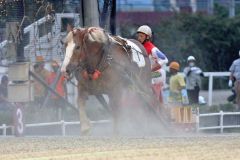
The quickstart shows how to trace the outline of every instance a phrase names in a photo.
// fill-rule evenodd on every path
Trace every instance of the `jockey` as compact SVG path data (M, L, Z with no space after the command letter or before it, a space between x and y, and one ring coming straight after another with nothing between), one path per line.
M161 103L162 101L162 89L166 87L166 71L162 68L168 63L168 59L163 52L162 52L151 42L152 32L150 27L146 25L141 25L137 30L137 38L139 42L141 42L146 50L149 57L150 58L152 75L152 81L153 87L156 93L160 100ZM159 87L160 85L160 89Z

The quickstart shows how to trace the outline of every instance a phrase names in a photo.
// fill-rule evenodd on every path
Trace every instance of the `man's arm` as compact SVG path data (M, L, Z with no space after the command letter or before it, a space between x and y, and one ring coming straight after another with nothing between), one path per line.
M184 71L183 71L185 75L185 76L189 76L191 72L191 68L189 67L184 68Z
M164 53L159 50L159 49L155 47L155 48L152 49L152 55L155 59L156 57L156 63L159 63L161 66L168 63L168 59Z
M229 70L230 72L229 80L228 85L230 87L232 87L234 79L234 74L233 76L235 66L234 62L233 62Z

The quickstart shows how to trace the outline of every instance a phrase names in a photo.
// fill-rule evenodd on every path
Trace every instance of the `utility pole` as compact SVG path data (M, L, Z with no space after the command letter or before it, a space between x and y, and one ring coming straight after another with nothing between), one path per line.
M110 15L110 30L113 35L117 34L116 33L116 0L112 0L111 10Z
M99 25L99 20L98 5L98 1L96 0L83 0L83 22L84 20L83 24L85 27L94 26L98 27Z
M229 3L229 18L231 18L235 17L235 0L230 0Z
M108 29L108 22L107 24L108 14L110 4L110 0L104 0L103 9L102 10L100 24L101 27L106 29L107 27Z
M102 9L101 19L100 23L102 28L109 30L110 30L111 34L115 35L116 33L116 0L104 0L103 11Z

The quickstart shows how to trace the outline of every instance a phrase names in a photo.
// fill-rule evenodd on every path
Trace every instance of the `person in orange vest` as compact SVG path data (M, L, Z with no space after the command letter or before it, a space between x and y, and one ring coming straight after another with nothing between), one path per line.
M46 82L46 78L50 75L50 70L49 72L46 68L45 70L45 64L43 56L37 56L36 59L36 64L34 66L34 73L40 78L44 81ZM46 89L41 83L36 80L34 82L34 98L35 102L41 106L42 102L43 102L44 98L46 95L47 90Z
M151 63L152 79L152 86L155 94L161 103L163 103L163 88L165 87L166 83L166 72L163 67L165 65L168 63L168 59L165 54L158 49L151 41L152 35L152 31L150 27L146 25L141 25L137 30L137 40L142 43L147 52L148 55Z
M52 70L53 70L50 74L46 79L47 84L49 84L51 86L55 87L55 90L60 96L65 97L66 95L66 89L65 80L64 76L60 74L58 78L59 67L60 69L60 67L57 61L53 60L51 63ZM66 104L61 101L59 97L53 94L51 94L51 105L56 108L54 109L59 111L57 111L58 116L57 114L59 121L62 117L62 109L64 108L64 104Z
M52 85L56 79L57 77L58 79L57 75L57 71L58 73L59 66L58 62L53 60L51 63L51 66L53 70L50 74L46 79L47 83L50 85ZM65 79L63 75L60 75L59 79L57 80L55 90L60 96L65 97ZM54 99L57 99L58 97L54 95L52 95L53 100Z

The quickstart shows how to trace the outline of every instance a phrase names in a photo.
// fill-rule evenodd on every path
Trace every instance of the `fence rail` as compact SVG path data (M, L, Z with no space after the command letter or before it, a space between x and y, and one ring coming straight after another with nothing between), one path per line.
M221 111L218 113L211 113L203 114L199 114L197 118L197 122L200 122L198 123L197 124L197 131L203 130L207 130L220 129L220 133L223 133L224 129L235 128L240 128L240 117L240 112L225 112ZM201 126L201 117L205 117L204 118L208 117L212 117L214 116L218 116L217 119L218 117L217 122L217 124L212 126ZM225 124L224 121L224 116L239 116L239 117L236 117L239 119L235 119L235 118L231 121L229 122L232 123L239 123L234 125L230 124Z
M66 126L69 125L77 125L81 123L78 121L67 122L63 120L60 121L54 122L41 123L29 124L25 124L25 128L39 127L54 126L59 125L61 128L61 135L64 136L66 135ZM7 126L6 124L2 124L2 126L0 126L0 130L3 130L2 135L3 136L7 136L7 129L10 128L11 128L11 132L13 136L14 132L14 126ZM92 121L89 123L94 124L101 124L110 123L110 120L100 120L98 121Z
M216 77L223 77L230 76L230 72L204 72L204 76L207 77L209 77L208 90L208 105L211 106L212 106L213 92L213 78Z
M232 129L236 128L240 128L240 112L225 112L221 111L218 113L211 113L199 114L197 117L196 124L196 128L199 133L199 131L208 130L214 130L219 129L221 134L222 132L223 134L224 129L227 129L232 128ZM56 122L41 123L31 124L25 124L25 128L39 127L54 126L59 125L61 128L61 135L64 136L66 135L66 126L69 125L78 125L81 123L78 121L67 122L63 120L60 121ZM2 130L2 136L6 136L7 134L7 130L8 128L11 129L12 136L14 133L14 126L7 126L6 124L2 124L2 126L0 126L0 130ZM206 117L216 117L217 115L217 124L216 124L208 126L205 126L209 124L205 123L204 124L204 119L206 119ZM230 123L226 124L227 120L226 122L227 118L224 122L224 116L238 116L236 121L236 119L231 120ZM101 120L97 121L91 121L91 124L103 124L110 123L110 120ZM204 118L203 121L200 119ZM237 123L238 124L233 124L233 123Z

